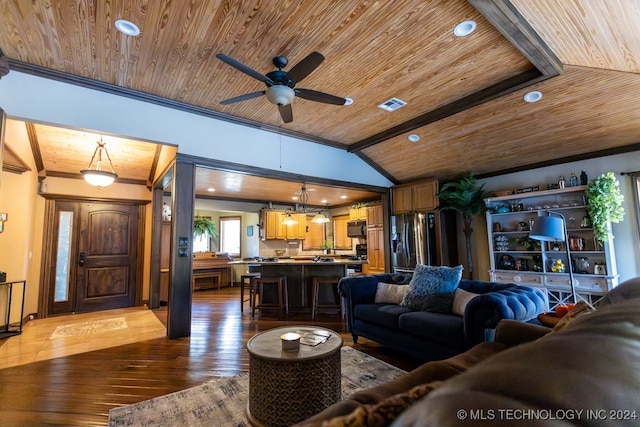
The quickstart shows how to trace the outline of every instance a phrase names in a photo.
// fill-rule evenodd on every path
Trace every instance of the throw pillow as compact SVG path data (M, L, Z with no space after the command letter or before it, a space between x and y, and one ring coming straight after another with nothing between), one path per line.
M452 307L451 312L458 315L463 316L467 305L474 297L479 295L459 288L457 288L454 293Z
M382 282L378 282L377 288L374 300L375 303L384 303L397 304L399 305L402 301L408 289L409 285L402 285L390 284Z
M375 404L364 404L357 407L354 411L349 414L320 422L319 425L301 423L301 427L378 427L385 427L390 425L403 412L416 402L443 383L442 381L434 381L430 383L417 385L406 392L393 395Z
M454 293L461 279L463 267L462 265L455 267L439 266L417 265L412 278L409 284L409 288L401 304L413 311L427 311L439 313L446 313L450 312Z

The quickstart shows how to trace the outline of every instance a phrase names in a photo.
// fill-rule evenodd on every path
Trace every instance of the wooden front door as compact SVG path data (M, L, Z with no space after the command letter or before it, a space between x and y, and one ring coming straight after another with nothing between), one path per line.
M140 209L138 205L119 203L57 201L51 224L52 255L49 264L55 273L44 279L48 284L48 314L79 313L134 306L136 302L137 276L139 259L138 250Z

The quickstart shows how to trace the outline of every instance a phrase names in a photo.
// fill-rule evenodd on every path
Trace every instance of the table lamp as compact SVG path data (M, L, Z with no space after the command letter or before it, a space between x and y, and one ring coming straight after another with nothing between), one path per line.
M531 228L529 237L533 239L548 242L564 242L566 251L570 285L573 304L577 303L577 297L575 289L571 256L569 247L568 236L565 217L561 212L549 210L538 211L538 217Z

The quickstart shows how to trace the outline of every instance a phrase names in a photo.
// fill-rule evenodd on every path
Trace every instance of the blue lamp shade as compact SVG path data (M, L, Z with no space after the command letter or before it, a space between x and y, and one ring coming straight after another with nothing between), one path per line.
M534 223L529 236L532 239L550 242L565 241L563 219L558 217L546 216L539 216Z

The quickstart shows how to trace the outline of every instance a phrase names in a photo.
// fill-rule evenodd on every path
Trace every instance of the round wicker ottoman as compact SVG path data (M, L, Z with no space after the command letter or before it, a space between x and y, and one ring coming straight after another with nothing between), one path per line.
M249 399L247 407L247 416L252 425L262 427L288 427L317 413L341 399L341 349L343 342L340 335L328 329L306 326L289 326L267 330L252 337L247 344L250 360L249 383ZM301 344L298 352L283 352L280 336L288 332L295 332L301 330L318 330L330 335L327 341L313 346Z

